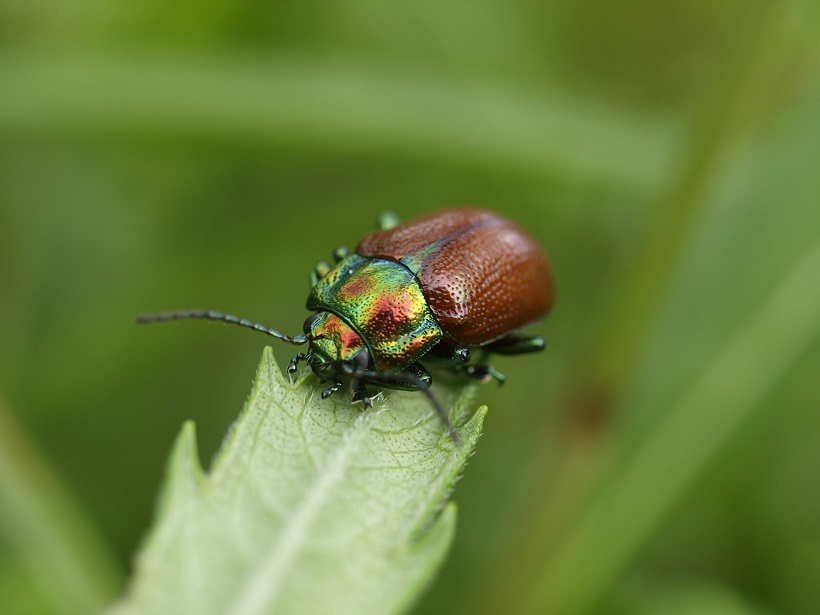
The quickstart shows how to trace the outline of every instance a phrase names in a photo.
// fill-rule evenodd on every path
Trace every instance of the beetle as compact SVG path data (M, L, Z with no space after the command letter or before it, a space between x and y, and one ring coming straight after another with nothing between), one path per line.
M473 352L513 355L537 352L546 348L543 336L519 336L516 331L548 314L554 299L554 285L549 261L537 242L520 226L494 212L473 207L455 207L429 213L402 225L392 213L380 216L379 230L363 238L352 253L342 246L334 251L335 266L321 261L311 273L311 291L305 306L313 312L305 321L303 334L290 336L263 325L225 313L207 310L178 311L139 316L138 324L192 318L222 321L255 330L294 345L308 344L307 352L294 355L287 368L289 374L295 373L300 362L305 361L322 382L332 383L321 392L324 399L342 389L344 377L350 379L353 402L371 406L374 399L365 384L392 389L422 391L427 395L453 441L458 440L447 414L429 390L433 379L420 360L481 380L504 382L505 377L483 361L472 363Z

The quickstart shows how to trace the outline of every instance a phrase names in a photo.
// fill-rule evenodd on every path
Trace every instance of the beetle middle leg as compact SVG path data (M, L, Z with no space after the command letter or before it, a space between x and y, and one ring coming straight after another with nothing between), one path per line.
M433 379L429 372L418 362L414 362L401 371L393 372L366 371L362 373L362 378L368 382L387 388L407 391L426 390L432 385Z
M432 349L426 358L429 362L450 369L453 373L475 379L481 382L485 382L494 379L502 385L506 380L505 376L487 364L468 365L472 356L469 347L451 347L440 345ZM483 346L480 351L486 351Z
M426 369L418 362L413 362L402 371L389 373L389 372L366 371L362 373L362 378L386 388L402 390L418 390L425 394L430 402L452 441L458 445L461 441L451 422L447 413L438 400L429 389L432 384L432 377Z
M496 380L500 385L506 381L506 377L491 366L487 364L479 364L477 365L454 365L450 367L454 373L464 375L482 382L488 382L492 379Z
M321 394L322 399L326 399L338 391L343 385L341 381L335 380L333 385L328 388L323 390Z
M366 407L372 407L374 396L370 395L362 380L364 375L367 371L370 361L370 353L366 350L360 350L353 358L353 366L350 372L351 378L351 394L353 403L362 403Z
M363 382L359 381L358 383L352 386L352 403L362 403L364 407L369 408L373 406L373 401L379 395L371 395Z
M466 347L453 347L440 344L435 347L426 355L425 360L436 365L446 367L450 367L468 364L472 356L470 349Z

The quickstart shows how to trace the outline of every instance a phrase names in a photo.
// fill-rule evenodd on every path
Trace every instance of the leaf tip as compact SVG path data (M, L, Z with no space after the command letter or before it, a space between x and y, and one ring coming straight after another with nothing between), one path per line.
M173 446L171 455L168 464L166 483L160 499L160 514L169 507L170 503L189 490L192 482L197 482L203 478L203 472L198 453L195 422L191 420L186 420Z

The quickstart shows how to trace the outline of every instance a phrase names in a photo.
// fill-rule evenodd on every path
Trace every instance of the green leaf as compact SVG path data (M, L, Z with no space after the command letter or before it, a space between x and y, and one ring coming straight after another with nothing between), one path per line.
M454 534L456 510L446 499L481 433L486 407L481 408L458 430L463 442L458 446L449 439L423 395L391 393L364 413L342 398L322 400L309 375L290 385L266 348L246 407L226 438L210 472L203 473L198 459L193 422L184 426L172 454L155 524L137 560L135 574L126 598L112 610L116 613L379 613L405 610L424 588L443 559ZM474 387L469 388L455 404L454 423L463 424Z

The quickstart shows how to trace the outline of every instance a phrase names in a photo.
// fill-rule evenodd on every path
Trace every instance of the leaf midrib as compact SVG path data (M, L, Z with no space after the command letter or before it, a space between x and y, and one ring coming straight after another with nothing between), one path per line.
M333 491L333 486L339 483L345 476L349 463L359 444L368 431L364 416L354 423L354 428L345 434L335 452L327 458L321 470L317 472L317 477L305 491L305 495L294 510L288 522L284 524L278 539L246 582L240 587L233 604L229 605L225 612L235 615L249 615L260 613L274 612L274 606L279 598L281 588L291 563L297 558L316 518Z

